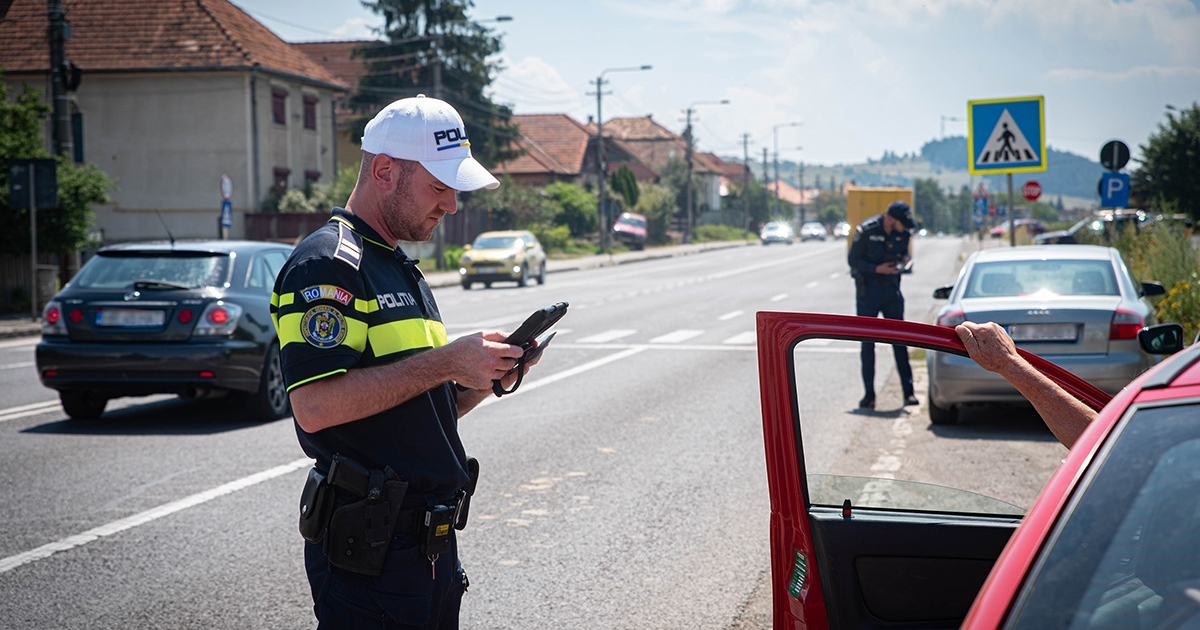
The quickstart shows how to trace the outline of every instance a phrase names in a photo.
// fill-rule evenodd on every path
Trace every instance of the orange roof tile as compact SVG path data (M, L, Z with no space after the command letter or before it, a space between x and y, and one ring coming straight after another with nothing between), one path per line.
M591 134L586 127L565 114L529 114L512 116L511 120L519 129L519 146L525 150L524 154L495 168L499 173L520 174L551 173L565 175L577 175L582 172Z
M267 71L310 80L341 91L348 87L324 68L227 0L71 0L64 3L71 34L65 45L66 57L86 72L247 69L257 66ZM45 73L49 67L49 46L47 38L47 6L44 0L15 0L0 25L0 64L7 73Z

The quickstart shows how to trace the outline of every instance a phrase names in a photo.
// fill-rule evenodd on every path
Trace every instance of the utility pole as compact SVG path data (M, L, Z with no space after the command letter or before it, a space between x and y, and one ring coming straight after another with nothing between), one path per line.
M764 146L763 149L763 176L764 183L765 185L770 175L770 172L768 166L768 148ZM776 218L773 213L770 219L774 219Z
M743 150L744 154L743 165L743 180L742 195L744 218L743 225L743 229L749 230L750 224L750 213L749 186L750 172L748 150L748 145L749 133L743 134Z
M799 164L798 174L799 178L799 205L800 225L803 225L806 220L805 191L804 184L804 165L802 159Z
M693 209L694 205L693 194L693 172L694 138L692 128L692 114L696 105L715 104L729 104L728 98L718 101L699 101L694 103L686 109L686 126L684 134L686 142L685 160L687 167L687 177L685 183L686 224L683 239L686 244L691 241L694 225Z
M652 65L644 65L636 67L609 68L602 71L595 79L597 107L597 135L596 139L597 155L597 165L598 207L597 211L598 219L598 244L600 252L608 251L610 244L609 223L606 211L605 187L607 174L604 152L603 119L602 114L602 100L604 80L604 75L609 72L628 71L643 71L652 69Z
M47 0L49 23L47 29L48 34L51 71L52 113L53 120L52 135L55 155L72 155L72 142L70 124L69 99L66 88L65 42L67 38L67 31L64 6L61 0Z
M778 132L779 128L784 127L800 126L804 123L797 121L782 123L773 126L774 146L774 175L775 183L773 209L773 213L776 217L779 216L779 176L778 159L779 155L778 142Z

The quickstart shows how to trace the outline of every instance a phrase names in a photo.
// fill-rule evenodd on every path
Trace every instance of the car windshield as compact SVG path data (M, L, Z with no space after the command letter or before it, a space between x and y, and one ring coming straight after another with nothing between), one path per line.
M135 252L117 251L100 253L88 261L72 281L73 286L84 289L119 289L132 288L137 283L192 288L225 285L230 273L230 257L225 253L156 251L150 252Z
M1106 260L1020 260L979 263L972 267L962 298L1002 297L1041 294L1067 296L1097 295L1102 296L1120 296L1120 289L1111 263Z
M642 228L646 228L646 223L644 220L633 217L626 216L622 216L616 221L620 224L628 225L637 227Z
M1200 566L1200 496L1194 491L1200 481L1200 422L1200 404L1189 404L1140 409L1124 420L1102 453L1099 469L1083 482L1082 490L1059 528L1048 537L1050 547L1044 561L1033 569L1006 628L1068 628L1072 629L1197 627L1180 622L1200 620L1200 601L1196 597Z
M476 249L508 249L522 246L522 242L520 237L512 236L481 236L476 239L473 246Z

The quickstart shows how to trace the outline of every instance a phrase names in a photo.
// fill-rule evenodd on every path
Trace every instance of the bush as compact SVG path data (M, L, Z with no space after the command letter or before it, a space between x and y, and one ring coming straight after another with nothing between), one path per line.
M443 269L454 270L458 269L460 259L464 251L464 247L457 245L444 245L442 257L443 261Z
M1181 323L1185 329L1185 340L1194 339L1200 322L1200 260L1188 234L1182 230L1163 225L1139 231L1128 229L1117 235L1113 240L1113 244L1121 253L1134 277L1139 281L1151 281L1161 283L1169 292L1156 301L1157 316L1160 322Z
M692 241L698 243L702 242L725 241L750 240L756 237L755 236L739 227L725 225L709 224L697 226Z

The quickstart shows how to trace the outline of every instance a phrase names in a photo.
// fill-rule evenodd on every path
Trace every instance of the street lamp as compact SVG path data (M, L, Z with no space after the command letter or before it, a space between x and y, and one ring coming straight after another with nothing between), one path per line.
M779 190L778 143L778 130L783 127L793 127L803 125L803 122L797 121L782 123L773 126L774 146L774 192L773 213L775 217L779 217Z
M691 122L694 109L697 105L720 104L729 104L729 99L723 99L719 101L698 101L691 104L686 110L687 121L684 134L686 142L686 149L685 160L687 167L687 177L685 183L686 223L683 238L685 243L690 242L693 229L693 201L692 186L694 141Z
M595 78L597 106L597 159L598 193L598 217L599 247L601 252L607 251L609 247L609 237L606 217L605 198L605 182L607 175L604 154L603 129L602 111L601 107L604 83L603 78L606 73L613 72L646 71L653 68L650 64L633 67L606 68Z

